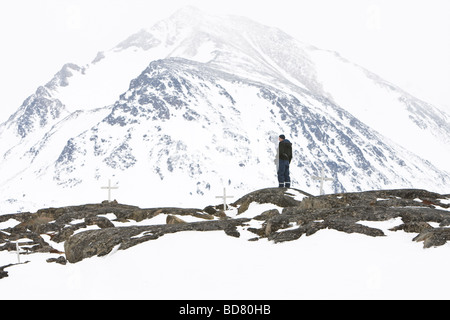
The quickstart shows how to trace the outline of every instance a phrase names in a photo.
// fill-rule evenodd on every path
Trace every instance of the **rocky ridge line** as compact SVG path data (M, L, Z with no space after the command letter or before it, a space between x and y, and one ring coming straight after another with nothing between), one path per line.
M222 205L208 206L203 209L191 208L156 208L144 209L134 206L121 204L116 201L65 207L40 209L35 213L27 212L0 216L0 224L9 222L13 219L17 222L14 226L0 229L0 250L16 251L16 240L20 241L21 249L26 251L25 255L43 252L56 254L57 258L51 258L47 262L75 263L89 257L106 255L114 249L123 250L144 242L157 239L166 234L187 231L204 231L223 230L227 236L240 237L242 232L250 232L255 236L247 240L255 241L264 238L277 243L299 239L303 235L310 236L322 229L332 229L348 233L358 233L374 237L385 236L383 230L357 223L363 221L385 221L398 218L403 222L391 230L408 232L417 234L412 240L423 243L424 248L440 246L450 240L450 195L442 195L424 190L412 189L385 190L315 196L296 189L266 188L249 193L232 204L224 211ZM273 204L273 209L261 212L251 209L253 204ZM0 279L7 276L6 268L15 264L0 267ZM64 252L54 247L61 247L64 243ZM165 216L165 221L155 218Z

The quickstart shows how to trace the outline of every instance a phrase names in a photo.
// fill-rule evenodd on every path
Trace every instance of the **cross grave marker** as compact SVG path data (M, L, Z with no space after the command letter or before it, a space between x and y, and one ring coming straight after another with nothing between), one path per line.
M323 185L324 181L332 181L335 179L325 177L324 174L323 167L321 170L321 175L320 177L316 176L310 176L315 180L320 180L320 195L324 195Z
M226 189L224 186L223 195L224 196L216 196L216 198L222 198L223 200L223 208L225 212L226 209L226 199L229 198L233 198L233 196L227 196L226 193Z
M108 186L102 187L100 188L103 189L107 189L108 191L108 202L111 202L111 190L114 189L118 189L118 187L116 186L111 186L111 181L109 178L108 182Z

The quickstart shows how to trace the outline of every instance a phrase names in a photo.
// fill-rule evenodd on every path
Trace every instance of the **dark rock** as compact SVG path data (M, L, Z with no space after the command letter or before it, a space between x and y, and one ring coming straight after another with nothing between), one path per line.
M409 233L420 233L427 230L434 229L428 223L424 222L415 222L414 221L410 222L404 223L396 227L389 229L392 231L397 231L402 230Z
M86 225L96 225L101 228L109 228L114 227L114 224L108 219L104 217L100 217L96 216L94 217L89 217L85 218L85 221Z
M0 266L0 279L7 277L8 277L8 272L3 269L5 269L16 265L25 264L29 262L30 261L28 261L21 263L9 264L4 266Z
M286 206L283 210L282 214L264 217L260 214L257 218L265 220L260 229L252 228L247 229L261 237L265 237L276 242L290 241L298 239L302 234L311 235L321 229L332 229L348 233L358 233L370 236L384 236L383 232L379 229L368 227L358 223L358 221L384 221L400 217L404 223L391 231L404 230L405 232L424 233L419 239L425 239L424 247L435 246L446 241L446 231L437 231L426 222L438 222L442 228L450 224L450 213L444 209L449 205L441 203L440 199L445 199L445 196L423 190L407 189L399 190L388 190L338 194L304 198L300 204L293 206Z
M358 233L373 237L386 236L382 230L364 225L360 221L386 221L392 219L400 219L403 223L390 231L401 231L418 234L412 239L417 242L424 242L423 246L427 248L444 245L450 238L450 216L448 196L422 190L411 189L383 190L315 196L296 189L274 188L266 188L249 193L228 206L237 208L239 214L245 212L252 203L264 204L269 203L283 208L281 213L277 208L256 214L253 218L234 218L227 216L221 205L208 206L203 209L170 207L142 209L136 206L120 204L116 201L57 208L45 208L33 213L27 212L0 216L0 222L5 222L12 218L20 222L16 227L3 229L0 233L0 250L16 251L14 240L29 238L23 249L29 254L37 252L46 252L63 254L44 241L43 235L50 236L51 240L58 243L64 242L65 257L52 258L47 261L64 264L68 261L74 263L88 257L107 255L115 248L123 250L143 242L157 239L165 234L186 231L203 231L223 230L226 235L238 238L240 234L239 230L247 230L257 235L251 241L266 238L275 243L299 239L302 235L310 236L323 229L332 229L347 233ZM116 227L113 222L138 222L156 217L161 214L167 215L167 224L142 226ZM189 223L179 216L192 216L205 221ZM0 278L7 276L6 267L0 267ZM100 229L83 231L81 229L96 225ZM106 219L106 214L114 214L115 220ZM295 198L299 193L306 196L301 200ZM439 228L432 228L432 222L439 224ZM247 223L253 219L252 227Z
M67 260L72 263L78 262L85 258L91 257L96 255L101 256L107 255L114 247L119 245L118 249L123 250L143 242L150 240L154 240L168 233L174 233L184 231L204 231L223 230L236 236L236 233L232 229L239 225L243 225L252 219L240 218L242 219L216 220L188 223L169 224L163 225L143 226L121 227L85 231L72 236L64 243L65 252Z
M57 258L50 258L46 260L46 262L51 263L51 262L55 262L63 265L66 265L67 261L64 256L61 256Z
M424 242L423 247L426 248L441 246L445 244L446 242L450 240L450 228L435 228L431 229L428 229L422 232L416 236L413 240L417 242L421 242L422 241Z
M215 215L216 214L218 210L214 209L216 208L212 206L208 206L204 208L203 211L208 214L213 215Z
M301 201L294 199L295 194L289 190L294 190L303 194L309 197L313 196L301 190L294 189L278 188L267 188L252 192L239 199L230 205L238 208L238 214L241 214L246 211L251 203L254 202L261 204L268 203L274 204L281 207L291 207L300 205Z
M10 266L12 266L10 265L12 264L0 267L0 279L7 277L8 277L8 272L6 271L4 271L4 269Z
M185 221L180 218L176 217L177 216L167 215L166 222L168 224L187 223Z
M264 221L271 218L276 216L280 214L280 212L276 209L271 209L273 210L269 210L265 211L259 215L256 216L252 219L256 220L260 220Z
M230 225L224 229L224 231L226 235L238 238L240 237L240 233L237 231L237 227L234 225Z

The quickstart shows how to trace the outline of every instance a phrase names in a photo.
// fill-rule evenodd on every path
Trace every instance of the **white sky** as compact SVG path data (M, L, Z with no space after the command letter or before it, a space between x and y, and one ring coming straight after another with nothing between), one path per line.
M348 59L365 67L422 99L432 103L450 113L450 0L238 0L163 0L16 0L3 2L0 6L0 37L2 45L0 64L0 123L7 119L37 87L48 82L65 63L72 62L82 65L91 62L98 51L108 50L141 28L151 27L156 21L166 18L182 6L190 4L209 12L229 13L245 16L263 24L278 27L299 40L322 48L336 51Z

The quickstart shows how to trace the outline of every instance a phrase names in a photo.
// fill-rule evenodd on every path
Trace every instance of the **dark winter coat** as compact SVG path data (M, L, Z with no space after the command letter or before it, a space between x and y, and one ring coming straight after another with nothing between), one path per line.
M292 144L289 140L285 139L279 142L279 159L282 160L288 160L289 162L290 163L292 159Z

